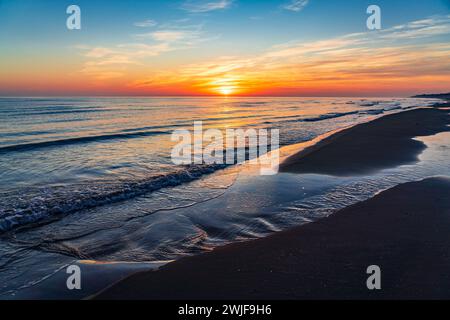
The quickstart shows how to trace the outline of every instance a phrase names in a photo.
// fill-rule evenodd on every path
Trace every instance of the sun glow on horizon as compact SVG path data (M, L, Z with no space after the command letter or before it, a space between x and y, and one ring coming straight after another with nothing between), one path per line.
M227 96L231 95L235 92L234 88L230 87L220 87L218 90L221 95Z

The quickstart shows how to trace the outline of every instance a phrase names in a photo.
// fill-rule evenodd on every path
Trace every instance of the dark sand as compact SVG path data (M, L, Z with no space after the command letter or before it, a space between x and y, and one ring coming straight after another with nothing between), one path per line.
M422 142L410 139L417 136L426 136L449 130L450 117L447 110L433 109L420 109L387 116L378 119L368 123L359 125L343 131L287 159L280 167L280 171L284 172L305 173L315 173L335 175L340 176L370 173L377 170L410 163L417 161L417 157L426 147Z
M328 218L262 239L230 245L205 254L179 260L164 267L159 271L136 274L97 295L96 299L146 299L167 300L218 299L383 299L450 298L450 180L446 178L434 178L402 185L386 191L369 200L344 209ZM318 148L304 152L291 158L286 170L304 172L303 165L315 172L344 175L350 172L360 173L416 160L417 154L424 150L424 145L409 138L418 135L427 135L446 130L448 119L447 111L435 109L422 109L386 117L345 131L329 139ZM382 291L369 291L366 286L366 270L369 265L379 265L382 270ZM302 161L302 168L296 166L296 161Z
M406 184L387 191L369 200L347 208L321 221L276 234L267 238L227 246L210 253L180 260L164 267L160 271L137 274L101 293L97 299L174 299L184 300L195 299L381 299L450 298L450 180L434 178L419 182ZM374 292L366 289L366 268L374 264L380 266L382 271L382 290Z

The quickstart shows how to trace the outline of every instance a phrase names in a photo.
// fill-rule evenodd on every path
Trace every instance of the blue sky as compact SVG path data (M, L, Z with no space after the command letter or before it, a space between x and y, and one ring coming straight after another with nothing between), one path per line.
M329 0L312 0L299 12L283 9L284 5L289 4L290 0L243 0L227 1L231 4L225 9L199 13L190 12L184 1L154 0L150 1L140 0L127 1L123 0L76 0L66 1L44 0L0 0L0 37L12 45L28 44L32 42L51 44L71 44L75 39L86 43L99 42L106 43L121 40L138 31L133 23L151 19L161 24L182 19L190 19L191 24L203 24L206 32L213 36L219 36L222 42L231 41L233 45L254 48L254 46L279 43L288 40L307 40L327 37L364 30L366 17L365 11L369 4L377 4L382 8L383 26L387 27L450 11L450 1L440 0L417 0L413 1L399 0L347 0L343 1ZM69 4L78 4L82 10L83 31L79 33L69 33L65 28L66 15L65 10ZM248 39L252 39L250 45Z

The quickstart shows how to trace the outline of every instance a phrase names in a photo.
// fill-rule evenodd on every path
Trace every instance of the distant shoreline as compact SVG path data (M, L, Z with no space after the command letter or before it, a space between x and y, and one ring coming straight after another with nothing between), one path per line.
M424 94L412 96L412 98L422 98L437 99L450 100L450 93L443 93L439 94Z

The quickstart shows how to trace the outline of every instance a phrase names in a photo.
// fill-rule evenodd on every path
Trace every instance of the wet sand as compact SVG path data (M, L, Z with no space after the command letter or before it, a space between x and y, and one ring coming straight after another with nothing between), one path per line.
M223 247L210 253L180 260L164 267L160 271L137 274L99 294L97 299L177 299L181 300L200 299L422 299L450 298L450 200L450 179L436 178L398 186L369 200L347 208L323 220L262 239ZM382 272L380 291L369 291L366 286L366 268L371 265L379 265Z
M280 167L281 172L306 173L315 173L341 176L370 173L377 170L399 165L412 163L417 161L417 157L426 147L422 142L411 139L417 136L426 136L449 130L450 117L447 110L431 109L419 109L383 117L368 123L358 125L334 135L311 147L287 159Z
M262 239L218 248L212 252L180 260L162 267L159 271L135 274L98 294L96 299L154 299L158 300L227 299L425 299L450 298L450 198L450 179L443 177L404 184L383 192L373 198L344 209L325 219ZM358 174L416 161L418 155L425 147L422 143L411 139L415 136L432 134L448 130L448 110L430 109L420 109L386 117L346 130L303 152L292 157L282 166L282 170L296 173L311 172L337 175ZM369 291L366 286L366 268L371 265L379 265L382 271L382 291Z

